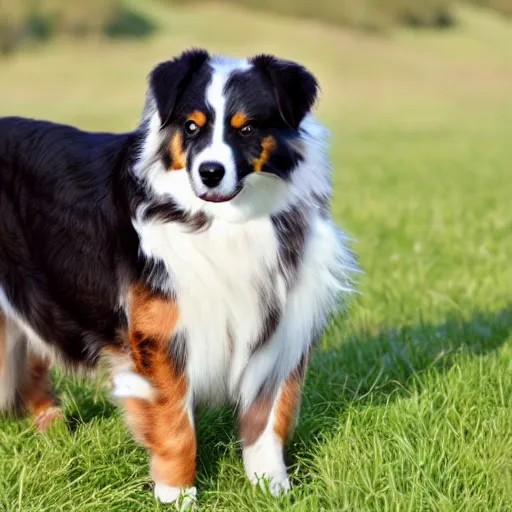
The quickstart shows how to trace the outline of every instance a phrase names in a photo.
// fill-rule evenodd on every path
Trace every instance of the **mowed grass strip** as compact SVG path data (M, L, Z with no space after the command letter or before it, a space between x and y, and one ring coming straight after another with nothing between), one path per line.
M462 10L460 27L444 34L404 31L383 39L353 34L311 22L290 20L219 5L166 10L160 2L147 2L144 8L159 23L159 34L143 44L63 41L0 61L0 113L25 115L73 123L88 129L123 131L134 127L142 107L146 76L151 66L193 44L236 55L267 51L303 61L319 76L324 89L319 115L332 130L335 194L333 209L337 221L356 239L354 246L365 272L345 314L334 320L314 356L307 381L300 423L288 449L294 491L277 501L258 492L245 479L230 409L201 412L198 425L200 443L198 484L201 510L388 511L512 510L512 241L512 145L512 105L511 24L480 11ZM104 378L89 381L56 375L68 422L43 437L34 432L27 421L0 420L0 511L150 511L166 509L153 501L145 452L132 441L119 411L109 400Z

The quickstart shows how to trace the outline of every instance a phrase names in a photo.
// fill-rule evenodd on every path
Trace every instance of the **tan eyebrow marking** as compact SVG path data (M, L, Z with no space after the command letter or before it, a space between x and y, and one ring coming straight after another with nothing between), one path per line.
M195 110L188 116L188 120L195 122L199 127L203 127L206 123L207 118L205 114L199 110Z
M245 113L241 112L237 112L231 119L231 126L234 128L238 129L243 127L248 121L248 117Z
M178 170L186 168L186 158L185 153L183 149L183 137L182 132L178 131L172 136L170 146L171 165L169 170Z
M253 165L255 172L261 172L263 167L270 159L271 153L277 148L277 143L273 136L268 136L263 139L261 143L262 151L259 157L253 160Z

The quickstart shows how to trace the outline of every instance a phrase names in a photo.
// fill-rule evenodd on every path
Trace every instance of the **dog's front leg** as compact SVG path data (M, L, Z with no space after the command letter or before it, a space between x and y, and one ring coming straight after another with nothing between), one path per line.
M196 491L194 485L196 458L196 439L184 361L179 361L176 355L180 350L172 345L181 342L175 332L179 314L177 305L169 299L155 295L147 290L139 288L131 291L129 341L133 371L123 371L114 376L114 395L124 400L127 422L137 440L149 450L151 459L151 475L155 483L155 496L161 501L167 503L181 501L182 509L188 508L195 499Z
M240 435L243 446L243 456L244 466L248 477L255 484L259 484L264 490L268 489L275 497L291 488L284 459L284 444L292 432L298 412L304 376L307 364L307 357L304 357L302 362L292 371L288 377L276 390L258 396L252 404L245 410L240 411L239 416Z

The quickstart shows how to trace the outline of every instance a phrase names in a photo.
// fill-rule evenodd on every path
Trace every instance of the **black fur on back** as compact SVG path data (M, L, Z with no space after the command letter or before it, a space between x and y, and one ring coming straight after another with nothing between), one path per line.
M2 118L0 122L0 289L9 303L37 333L44 340L59 347L69 362L94 363L102 346L116 342L119 332L126 324L124 309L120 305L123 290L140 272L142 262L138 261L138 239L130 220L130 212L139 192L129 171L142 135L137 132L123 134L87 133L71 127L47 122L16 118Z

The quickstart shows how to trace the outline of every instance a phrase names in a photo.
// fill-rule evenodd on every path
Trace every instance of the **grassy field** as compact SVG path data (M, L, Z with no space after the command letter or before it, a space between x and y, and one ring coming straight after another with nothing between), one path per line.
M142 107L146 74L153 64L193 44L237 55L268 51L305 62L318 76L324 88L318 116L332 129L332 152L335 165L335 218L357 240L354 246L366 274L347 314L334 321L314 356L308 377L300 424L288 448L294 491L277 501L258 492L245 478L229 410L203 412L199 421L198 484L201 510L236 511L270 510L317 511L512 511L512 23L480 11L461 10L459 28L442 33L401 31L383 40L313 23L268 16L221 5L165 10L160 3L147 2L145 8L161 27L158 35L143 43L117 43L62 41L0 61L0 115L21 114L77 124L84 128L121 131L134 127ZM69 423L44 437L34 432L27 421L0 420L0 511L164 511L152 498L145 452L133 442L103 385L56 377Z

